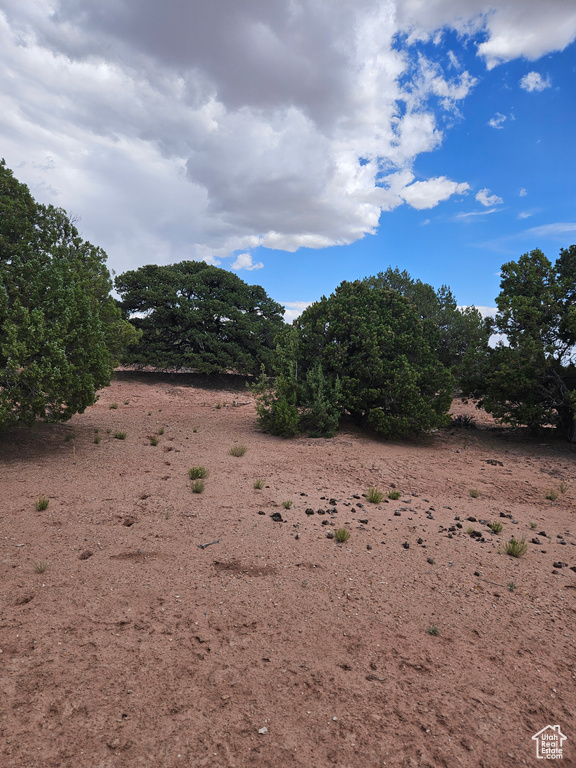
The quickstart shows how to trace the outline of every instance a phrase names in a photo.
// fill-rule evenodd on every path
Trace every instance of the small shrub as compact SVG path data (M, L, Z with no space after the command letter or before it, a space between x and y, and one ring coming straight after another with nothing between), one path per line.
M215 407L216 409L220 409L222 408L222 404L218 403L217 403Z
M468 535L472 535L475 531L475 530L472 526L468 526L466 530L466 532Z
M470 488L469 493L472 498L478 498L479 496L479 491L476 489L471 489Z
M367 501L371 503L378 504L382 501L384 497L384 493L379 489L375 487L370 487L366 493L366 497Z
M149 441L151 446L157 446L159 441L158 442L158 438L155 436L153 435L149 437Z
M558 496L558 492L554 489L551 489L546 495L546 499L553 501L553 502L557 500Z
M198 479L191 483L191 490L195 493L202 493L205 489L205 484L203 480L202 479Z
M348 541L350 537L350 533L347 529L341 528L343 529L337 529L334 533L334 537L337 543L344 543Z
M118 409L118 407L119 407L117 402L114 402L110 404L109 409Z
M503 525L499 522L492 522L488 524L488 527L495 533L500 533L503 529Z
M451 425L453 428L472 429L476 429L476 425L475 420L473 416L461 414L452 418Z
M286 509L290 509L293 503L291 500L287 500L282 503L282 506Z
M74 432L68 432L67 434L66 432L65 438L64 438L66 442L71 441L69 440L74 440L76 436Z
M36 561L34 564L34 569L36 573L44 573L47 569L49 565L48 561Z
M388 494L388 498L392 500L398 500L402 494L398 491L393 490L395 491L390 491Z
M122 431L119 431L114 433L114 438L121 440L125 440L127 435L127 433Z
M260 490L261 489L264 487L264 483L262 479L255 479L253 485L254 489Z
M518 558L522 556L526 553L528 547L525 539L517 540L513 537L507 542L505 549L506 554Z
M159 429L157 434L161 436L162 435L164 435L165 430L163 429L165 428L161 428Z
M565 494L568 489L568 484L564 481L562 481L559 486L560 493Z
M125 400L124 403L124 405L128 405L129 404L129 400Z
M237 444L230 447L229 454L236 457L241 457L245 454L247 449L245 445L241 444Z
M35 507L37 511L42 511L46 510L49 504L49 498L46 496L41 496L35 504Z
M536 529L537 527L537 523L533 522L530 522L529 524L531 529Z
M437 625L434 625L429 627L427 631L429 635L435 636L439 636L440 633Z
M207 478L210 472L203 466L197 466L189 469L189 476L191 480Z
M98 444L101 442L101 438L100 435L96 434L93 440L93 443Z
M513 581L509 581L507 585L508 589L512 592L516 590L517 588L517 586Z
M197 433L197 428L194 428L193 431L193 433Z

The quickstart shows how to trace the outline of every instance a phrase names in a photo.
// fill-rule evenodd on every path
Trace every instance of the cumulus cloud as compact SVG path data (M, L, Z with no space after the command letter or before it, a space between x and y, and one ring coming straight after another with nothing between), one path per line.
M484 188L477 193L475 197L476 200L486 207L491 207L503 203L503 199L497 195L490 193L492 192L488 188Z
M538 92L550 87L552 86L549 77L543 78L537 71L531 71L524 76L520 81L520 87L529 92Z
M249 252L239 253L234 262L233 262L231 266L232 269L237 271L243 269L250 271L257 270L263 268L264 264L261 262L253 263L252 255Z
M284 302L280 302L286 309L284 317L285 322L290 323L302 314L306 308L315 302L301 301L292 301Z
M377 230L383 213L405 203L423 211L470 190L466 180L444 176L414 181L413 167L418 155L440 147L448 123L458 119L458 107L476 85L453 50L444 57L445 69L423 54L419 41L440 42L444 28L454 29L465 45L469 40L489 68L520 55L530 60L566 46L576 35L576 10L562 0L494 0L487 14L484 0L354 0L244 1L204 0L100 0L95 4L78 0L3 0L0 16L0 58L3 67L0 133L5 159L38 198L82 214L83 235L106 247L118 271L145 263L196 258L241 269L258 269L247 256L259 245L288 251L350 243Z

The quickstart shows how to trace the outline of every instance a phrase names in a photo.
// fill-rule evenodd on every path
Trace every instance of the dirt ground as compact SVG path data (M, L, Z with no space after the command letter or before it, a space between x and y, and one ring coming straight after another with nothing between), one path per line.
M559 725L565 736L563 766L576 766L576 481L574 448L552 436L537 440L520 431L494 426L486 415L455 401L452 413L475 414L478 429L449 428L414 440L384 442L346 427L333 439L280 439L259 432L248 391L200 386L194 378L125 375L103 391L97 404L65 425L39 425L0 436L0 765L4 768L230 768L479 766L490 768L538 764L533 735L548 725ZM370 486L401 492L399 499L370 504L364 496ZM201 465L210 471L202 493L192 493L188 469ZM527 554L517 559L504 553L510 537L527 540ZM343 545L328 536L341 527L351 532ZM245 456L229 455L234 445L245 445ZM46 510L35 509L42 496L50 499ZM489 522L502 523L502 533L492 533Z

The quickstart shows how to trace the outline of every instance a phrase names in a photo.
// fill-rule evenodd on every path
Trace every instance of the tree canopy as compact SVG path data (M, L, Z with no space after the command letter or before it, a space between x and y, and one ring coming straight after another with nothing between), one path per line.
M342 282L331 296L313 304L295 321L292 329L281 337L276 359L279 385L259 402L260 423L265 429L280 434L293 434L298 426L314 434L331 434L346 411L359 423L367 425L385 437L400 436L444 425L452 397L452 377L431 345L412 302L396 291L371 286L366 281ZM297 409L301 412L299 421L295 425L294 416Z
M0 164L0 429L6 429L20 422L31 424L38 416L52 421L65 420L95 402L97 390L108 385L118 356L125 346L139 337L136 331L123 319L110 294L111 282L104 251L83 240L63 209L37 204L26 186L18 181L2 160Z
M538 248L523 255L517 260L502 265L501 291L496 300L498 311L494 321L494 329L506 338L494 348L485 347L482 353L468 359L464 385L465 394L477 399L480 406L499 419L510 424L527 424L534 432L541 426L556 425L570 441L576 442L576 245L561 250L559 257L553 265Z
M486 345L490 336L490 322L483 319L479 311L474 307L459 308L450 287L443 285L436 291L431 285L412 278L408 272L390 268L364 280L370 286L397 291L412 302L424 327L424 332L429 342L437 351L440 361L451 370L458 381L464 358L469 354Z
M261 286L251 286L229 271L197 261L186 261L168 266L148 265L116 277L115 286L121 298L121 308L142 333L141 341L131 349L124 359L129 364L170 369L192 368L198 372L211 373L231 371L250 374L258 373L262 365L269 369L275 337L283 326L283 308L269 297Z

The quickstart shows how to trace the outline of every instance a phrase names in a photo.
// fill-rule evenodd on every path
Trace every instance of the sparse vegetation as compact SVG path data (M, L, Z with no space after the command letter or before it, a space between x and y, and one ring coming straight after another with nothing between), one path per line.
M153 446L157 446L159 441L157 437L153 435L152 434L149 438L150 445Z
M516 590L517 589L517 585L513 582L515 581L509 581L507 585L508 589L512 592Z
M189 469L189 476L191 480L208 478L209 472L204 466L197 466Z
M66 442L69 442L70 440L74 440L76 436L74 432L67 432L64 439L65 439Z
M247 449L245 445L241 444L235 444L229 449L229 454L235 457L241 457L245 454Z
M121 440L125 440L127 436L127 433L123 431L118 431L114 433L114 438Z
M39 574L44 573L47 569L49 565L48 561L43 560L41 561L36 561L34 564L34 568L35 572Z
M568 488L568 483L564 481L561 481L559 485L559 487L560 493L564 494L567 492Z
M505 549L506 554L518 558L522 556L526 553L528 547L525 538L518 540L512 537L507 543Z
M529 524L531 529L536 529L537 527L537 523L533 522L530 522Z
M397 500L400 498L401 494L399 491L393 490L388 493L388 498L391 500Z
M262 489L264 487L264 483L262 479L255 479L253 483L254 490L255 489L259 490Z
M293 503L291 500L287 500L283 502L282 501L282 505L286 510L290 509Z
M440 633L437 625L433 625L428 628L427 633L433 636L439 636Z
M475 531L475 530L472 526L468 526L466 530L466 532L468 535L472 535Z
M346 528L337 529L334 533L334 537L337 543L344 543L348 541L350 537L350 533Z
M368 502L372 503L377 504L381 503L384 498L384 493L379 489L375 487L370 487L365 495Z
M159 429L157 434L161 436L164 435L165 430L163 429L165 428L161 428Z
M455 428L466 429L476 429L477 427L473 416L460 414L457 416L453 417L451 423L451 427Z
M125 400L124 403L124 405L128 405L129 404L129 400Z
M119 406L117 402L114 402L109 405L109 409L113 409L114 410L118 409Z
M198 479L191 483L191 489L193 492L198 494L203 492L205 489L205 484L203 480L202 479Z
M496 521L488 524L488 526L492 531L494 533L499 533L503 530L503 526L502 523Z
M35 506L36 510L38 511L42 511L46 510L49 504L49 498L46 496L42 496L36 501Z
M478 498L479 496L479 492L478 490L474 488L469 490L469 493L472 498Z
M93 440L93 443L98 444L101 442L101 438L99 434L96 434Z
M558 493L555 489L551 489L546 495L546 499L549 500L553 501L553 502L557 500L559 494Z

